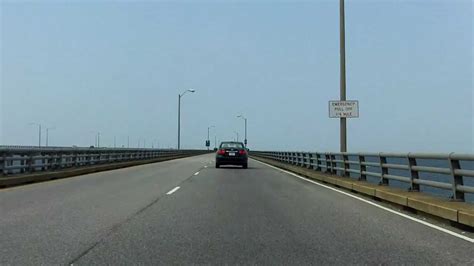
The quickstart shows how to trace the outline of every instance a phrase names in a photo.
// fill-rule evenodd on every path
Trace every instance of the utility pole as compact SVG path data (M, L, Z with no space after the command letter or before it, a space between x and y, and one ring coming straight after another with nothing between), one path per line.
M345 51L345 19L344 0L340 0L340 101L346 101L346 72ZM340 152L347 152L347 131L346 118L341 116L340 121Z

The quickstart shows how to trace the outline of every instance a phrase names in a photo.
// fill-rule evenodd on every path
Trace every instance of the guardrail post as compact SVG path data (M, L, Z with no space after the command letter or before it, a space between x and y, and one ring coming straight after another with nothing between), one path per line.
M308 158L307 168L309 169L313 169L313 162L314 164L313 158L313 154L311 153L309 153L307 154Z
M45 153L40 152L40 157L43 157L40 159L41 163L41 170L39 171L43 171L47 170L48 166L47 168L47 162L49 158L49 155L48 158L43 158L48 155L43 154Z
M1 173L3 176L7 174L6 167L5 168L6 164L6 153L2 153L0 157L0 167Z
M321 171L321 167L318 165L320 165L320 161L321 157L319 153L316 153L316 166L315 170L317 171Z
M332 169L332 174L338 175L337 174L337 170L335 168L337 167L337 163L335 162L336 158L336 156L334 154L330 153Z
M324 172L328 173L331 173L332 171L332 169L330 161L330 157L328 153L323 154L325 155L326 162L325 160L326 167L326 171Z
M27 172L30 172L31 173L35 171L34 164L34 154L32 153L28 153L30 154L27 154L28 159L27 160L27 165L25 165L25 166L27 170Z
M343 174L345 177L350 177L350 173L346 170L350 169L350 164L346 162L350 161L349 160L349 158L347 154L342 154L343 162L344 171Z
M20 165L23 167L21 168L20 169L20 173L25 173L26 171L26 162L28 160L24 158L28 158L22 155L20 155L20 161L19 159Z
M62 156L57 154L57 153L53 153L55 154L50 155L51 160L52 159L49 167L51 167L51 169L56 169L60 167L59 161L60 161L58 157Z
M379 185L389 185L389 179L385 178L384 179L384 175L388 174L388 168L387 168L383 165L387 163L386 157L382 156L380 152L379 154L379 158L381 173L380 182L379 180Z
M464 192L457 190L457 185L463 185L463 176L461 175L457 175L456 172L457 169L461 169L461 166L459 160L452 159L453 152L449 155L449 163L451 174L453 178L452 183L453 196L453 200L458 201L464 201L465 197Z
M72 166L79 166L78 154L79 153L75 152L71 155L73 156L72 159Z
M419 179L419 175L418 171L414 170L413 167L417 165L416 158L411 158L410 154L409 152L407 156L408 162L408 169L410 173L410 186L409 191L418 192L420 191L420 185L415 183L414 181L415 179Z
M53 155L53 159L51 167L55 169L56 168L60 168L60 161L61 155L56 153Z
M365 174L366 170L366 165L362 164L365 162L365 156L360 154L358 155L359 163L359 171L360 175L359 180L362 181L366 181L367 179L367 175Z
M48 162L47 165L48 169L47 170L51 169L55 169L57 161L56 154L50 154L52 153L48 154L48 160L47 158Z

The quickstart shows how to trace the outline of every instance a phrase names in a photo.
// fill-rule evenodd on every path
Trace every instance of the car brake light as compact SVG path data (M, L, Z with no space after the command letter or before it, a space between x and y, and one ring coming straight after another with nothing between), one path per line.
M244 150L240 150L239 153L241 155L245 155L246 153L246 151Z
M224 155L225 154L225 150L223 149L219 149L217 153L220 155Z

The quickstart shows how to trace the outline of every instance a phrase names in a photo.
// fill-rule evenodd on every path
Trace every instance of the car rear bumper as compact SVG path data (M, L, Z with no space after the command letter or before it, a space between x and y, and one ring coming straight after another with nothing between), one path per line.
M248 158L246 157L234 157L236 158L229 157L225 157L219 156L217 157L216 158L216 163L222 165L240 165L245 164L248 162Z

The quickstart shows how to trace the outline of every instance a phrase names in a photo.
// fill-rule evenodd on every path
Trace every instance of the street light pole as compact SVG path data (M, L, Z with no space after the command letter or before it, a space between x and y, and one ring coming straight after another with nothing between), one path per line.
M207 143L205 144L209 144L209 146L207 146L208 151L210 149L210 128L216 127L213 125L208 127L207 138Z
M38 147L41 147L41 124L39 123L31 123L28 125L34 125L38 126Z
M345 102L346 98L346 73L345 52L345 17L344 4L344 0L340 0L340 100ZM347 152L347 131L346 118L340 117L340 152Z
M244 119L245 123L245 137L244 142L246 148L247 146L247 118L242 115L240 115L237 117Z
M51 129L55 129L55 127L50 127L52 128L46 128L46 147L50 146L49 145L49 130Z
M194 93L196 91L192 89L189 89L178 95L178 146L178 150L180 150L180 114L181 98L188 92Z

